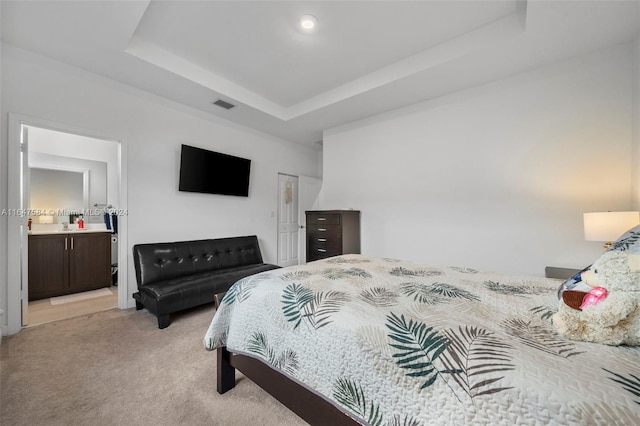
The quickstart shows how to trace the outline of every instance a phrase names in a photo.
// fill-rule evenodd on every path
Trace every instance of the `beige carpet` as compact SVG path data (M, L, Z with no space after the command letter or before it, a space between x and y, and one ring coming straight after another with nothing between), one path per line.
M215 353L204 350L202 339L214 312L212 305L172 316L172 324L164 330L158 330L156 319L145 310L112 310L28 328L13 336L3 338L0 348L0 424L5 425L214 425L302 425L307 424L238 372L237 386L223 396L216 393Z

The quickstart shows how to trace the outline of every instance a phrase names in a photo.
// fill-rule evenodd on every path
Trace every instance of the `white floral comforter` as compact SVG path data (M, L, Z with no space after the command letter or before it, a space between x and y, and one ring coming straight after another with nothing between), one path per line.
M269 271L238 281L226 294L203 340L208 350L226 345L230 351L255 357L296 379L371 425L516 424L582 424L623 425L640 424L640 348L616 347L569 341L555 333L550 317L556 309L559 280L513 277L454 267L436 268L395 260L346 255L293 267Z

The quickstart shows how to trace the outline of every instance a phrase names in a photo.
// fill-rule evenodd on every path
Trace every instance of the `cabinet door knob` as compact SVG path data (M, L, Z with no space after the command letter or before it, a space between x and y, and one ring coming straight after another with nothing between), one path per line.
M74 237L71 237L71 250L74 250Z
M64 240L65 242L65 251L68 250L68 245L67 238L66 236Z

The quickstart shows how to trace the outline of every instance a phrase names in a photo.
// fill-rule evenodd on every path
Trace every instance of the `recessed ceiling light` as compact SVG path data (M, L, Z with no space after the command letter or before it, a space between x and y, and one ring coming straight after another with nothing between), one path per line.
M305 15L300 18L299 25L301 29L302 30L306 32L310 32L314 31L316 27L318 22L316 18L312 15Z

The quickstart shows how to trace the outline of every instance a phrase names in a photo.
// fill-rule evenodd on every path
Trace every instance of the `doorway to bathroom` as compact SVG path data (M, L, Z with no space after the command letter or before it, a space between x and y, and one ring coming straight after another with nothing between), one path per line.
M8 315L9 335L17 332L20 328L108 309L126 306L126 282L118 286L124 276L117 271L125 264L120 259L126 260L122 248L126 239L126 219L119 216L126 211L125 181L122 175L123 165L123 142L89 132L35 119L10 115L10 159L15 158L14 170L9 170L10 203L21 213L9 218L9 240L12 251L9 258ZM80 217L84 226L80 226Z

